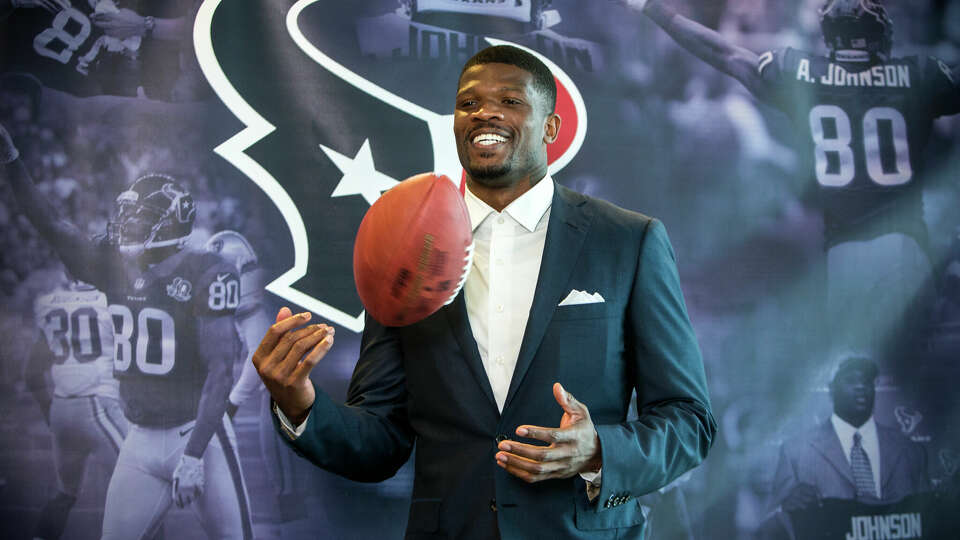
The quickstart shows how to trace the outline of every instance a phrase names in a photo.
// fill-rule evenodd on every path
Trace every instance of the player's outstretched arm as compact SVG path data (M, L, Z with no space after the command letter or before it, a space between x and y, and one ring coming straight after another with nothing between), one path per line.
M735 45L715 31L677 13L664 0L649 0L644 3L633 1L627 2L634 6L642 3L642 12L660 27L682 47L720 71L735 78L756 96L761 97L763 89L762 80L757 70L759 56L748 49Z
M91 253L83 248L91 243L76 226L61 218L51 203L36 187L11 137L2 124L0 124L0 179L9 182L22 211L47 242L52 245L64 263L75 276L90 281L83 269L90 267L86 263L86 259Z

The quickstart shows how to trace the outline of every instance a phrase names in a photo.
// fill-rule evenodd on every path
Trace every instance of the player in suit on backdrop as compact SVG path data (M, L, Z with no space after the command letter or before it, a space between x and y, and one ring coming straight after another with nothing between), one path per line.
M829 420L782 445L774 479L771 501L771 517L778 519L793 538L793 529L789 513L809 508L821 499L828 498L857 500L872 503L887 503L930 490L925 449L902 434L898 429L878 424L873 419L875 383L879 368L872 360L857 355L842 359L829 386L835 412Z
M484 49L466 63L459 82L454 125L460 159L467 173L467 201L477 250L469 279L454 302L419 323L402 328L385 327L368 317L346 405L338 404L311 383L307 374L333 344L332 329L323 324L296 329L310 318L284 309L252 358L275 401L280 430L298 452L323 468L358 481L379 481L391 477L416 448L415 475L407 538L642 538L646 524L638 496L658 489L702 461L716 433L699 348L684 306L673 251L661 222L566 189L547 176L546 146L556 138L561 119L553 113L556 88L549 70L533 56L513 46ZM637 391L638 420L626 421L632 392Z

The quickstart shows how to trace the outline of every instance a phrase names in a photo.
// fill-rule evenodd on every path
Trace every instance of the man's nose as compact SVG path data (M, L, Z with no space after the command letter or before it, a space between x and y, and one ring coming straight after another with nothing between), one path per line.
M503 120L503 113L498 103L489 102L481 105L476 111L473 118L480 120L498 119Z

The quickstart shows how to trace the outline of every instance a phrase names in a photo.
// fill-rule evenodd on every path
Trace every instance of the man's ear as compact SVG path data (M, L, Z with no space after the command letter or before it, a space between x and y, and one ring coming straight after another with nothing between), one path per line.
M561 125L561 117L555 113L551 113L546 117L544 125L544 136L543 141L547 144L553 143L557 139Z

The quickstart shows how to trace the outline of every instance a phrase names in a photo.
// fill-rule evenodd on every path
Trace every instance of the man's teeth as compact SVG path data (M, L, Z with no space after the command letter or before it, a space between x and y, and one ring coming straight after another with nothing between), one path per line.
M479 145L490 145L507 142L505 137L495 134L487 133L478 135L473 139L473 143Z

